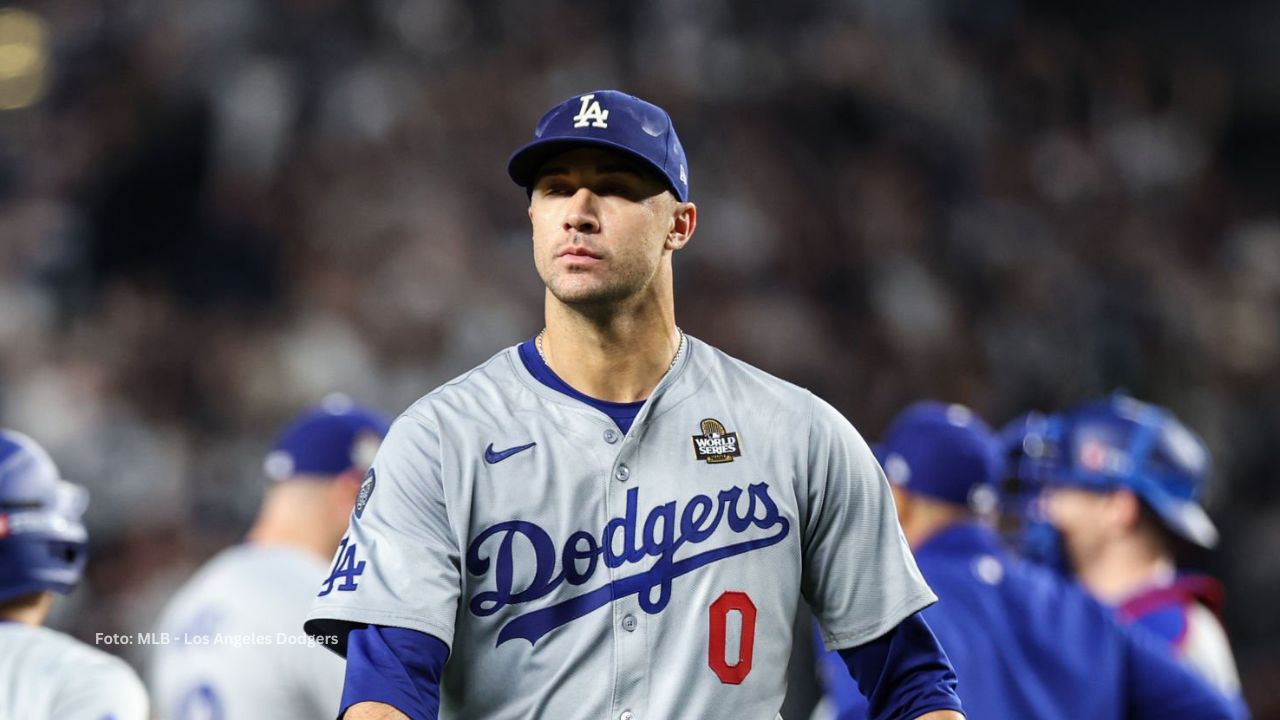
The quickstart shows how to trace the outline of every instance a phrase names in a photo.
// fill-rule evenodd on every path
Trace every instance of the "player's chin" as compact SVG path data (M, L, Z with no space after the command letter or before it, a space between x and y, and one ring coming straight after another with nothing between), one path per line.
M547 285L553 296L562 303L573 306L586 307L610 305L625 299L630 294L623 289L601 281L599 277L593 277L587 273L570 273L556 278Z

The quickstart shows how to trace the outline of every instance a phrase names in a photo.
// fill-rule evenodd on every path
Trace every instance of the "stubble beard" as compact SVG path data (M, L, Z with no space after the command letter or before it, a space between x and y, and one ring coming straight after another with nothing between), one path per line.
M645 272L646 268L630 267L619 269L613 266L612 272L586 271L576 272L561 268L544 278L544 283L553 297L566 306L594 315L621 306L641 294L652 281L657 272L656 266L651 272Z
M595 311L618 306L639 292L639 284L634 277L609 278L605 279L597 278L574 277L588 273L578 273L566 272L549 278L546 284L547 289L561 304L584 311Z

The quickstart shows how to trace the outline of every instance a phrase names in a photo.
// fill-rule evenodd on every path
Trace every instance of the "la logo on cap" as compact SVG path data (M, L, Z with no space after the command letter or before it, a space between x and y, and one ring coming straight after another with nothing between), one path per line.
M608 128L607 121L610 112L602 109L599 102L594 100L595 94L587 94L580 97L581 104L579 113L573 117L575 129L590 126L598 128Z

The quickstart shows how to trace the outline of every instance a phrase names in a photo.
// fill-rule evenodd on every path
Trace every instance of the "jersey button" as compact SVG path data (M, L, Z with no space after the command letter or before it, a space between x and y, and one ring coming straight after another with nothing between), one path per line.
M638 622L635 616L629 614L622 619L622 628L628 632L632 632L637 628Z
M625 710L619 715L619 720L634 720L635 716L633 712L629 710Z
M603 437L606 443L614 444L621 438L621 434L617 431L611 428L604 430Z
M615 472L615 477L618 481L625 482L629 479L630 471L626 465L619 465Z

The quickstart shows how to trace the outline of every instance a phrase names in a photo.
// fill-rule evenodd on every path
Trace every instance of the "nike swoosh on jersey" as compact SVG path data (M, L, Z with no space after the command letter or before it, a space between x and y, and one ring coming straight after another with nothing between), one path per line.
M504 460L511 456L535 446L537 442L532 442L525 445L513 447L505 450L495 452L491 442L485 450L484 459L489 464L495 464Z

